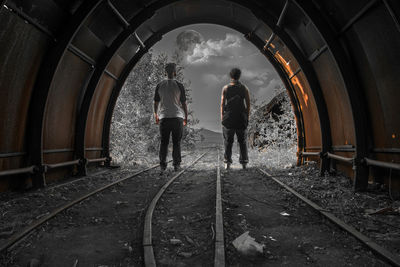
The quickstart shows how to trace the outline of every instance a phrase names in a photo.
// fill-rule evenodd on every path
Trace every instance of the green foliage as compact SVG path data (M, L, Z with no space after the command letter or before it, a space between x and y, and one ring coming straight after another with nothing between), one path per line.
M159 126L155 124L153 114L153 99L156 85L165 78L164 66L168 61L168 56L164 54L154 56L151 50L143 56L128 77L121 91L114 111L111 129L111 141L110 146L113 159L118 162L122 162L129 164L145 158L149 153L158 151L159 145ZM172 61L178 64L177 73L177 80L183 83L186 89L188 109L189 111L188 126L184 127L183 142L183 146L193 146L200 138L198 131L190 127L198 123L190 107L192 102L191 93L190 82L184 78L181 59L177 54L172 57Z

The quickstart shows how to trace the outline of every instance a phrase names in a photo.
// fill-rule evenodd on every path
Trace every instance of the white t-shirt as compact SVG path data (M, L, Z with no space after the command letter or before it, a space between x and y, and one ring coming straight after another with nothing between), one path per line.
M154 101L159 102L159 109L158 113L160 119L167 118L184 118L184 111L181 105L186 102L186 97L184 87L183 85L174 79L167 79L157 84L154 97Z

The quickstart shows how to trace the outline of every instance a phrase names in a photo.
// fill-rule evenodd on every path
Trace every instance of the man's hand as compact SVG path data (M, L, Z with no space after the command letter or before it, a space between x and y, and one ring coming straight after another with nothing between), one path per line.
M186 117L183 121L183 125L186 126L187 124L187 119Z
M159 118L157 113L154 113L155 119L155 123L158 124L159 124Z

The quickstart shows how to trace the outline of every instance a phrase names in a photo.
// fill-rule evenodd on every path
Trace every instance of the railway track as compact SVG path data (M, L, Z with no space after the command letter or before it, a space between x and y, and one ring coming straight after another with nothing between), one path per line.
M388 264L395 266L400 266L400 261L397 256L380 246L356 230L339 219L329 212L323 209L288 186L283 183L265 170L258 168L257 172L261 174L280 186L285 190L306 204L315 211L319 213L340 228L344 230L354 237ZM214 216L215 226L215 233L213 233L214 247L213 262L214 266L224 266L228 264L225 260L226 254L224 234L224 214L222 206L223 196L221 185L220 157L217 151L215 169L216 169L215 178L215 212ZM153 244L152 235L153 214L156 208L157 202L161 199L167 188L173 184L187 169L181 172L169 180L156 195L148 209L146 215L146 219L144 229L143 240L144 262L146 267L152 267L157 266ZM244 257L245 261L240 263L239 266L256 266L252 260L247 261ZM161 266L173 264L170 262L162 262ZM227 172L224 179L229 180L229 172ZM201 261L201 265L210 266L210 261L205 264ZM193 163L193 165L205 155L204 154ZM209 224L213 225L211 217ZM161 250L164 248L159 246L157 249ZM175 238L170 240L173 241L177 242ZM176 199L176 195L172 196ZM166 223L166 219L162 222ZM260 261L260 265L264 265Z
M40 226L56 216L60 213L91 197L122 182L135 177L155 168L159 167L159 164L155 164L147 168L125 175L121 178L93 190L65 204L58 207L50 212L47 212L46 215L36 220L31 224L25 227L20 231L13 235L7 240L0 245L0 253L4 253L7 249L12 248L13 245L27 237L29 234ZM82 181L95 178L102 174L107 173L107 170L103 170L95 173L93 175L84 177L77 179L72 180L64 183L53 185L46 188L46 192L57 188L75 184ZM17 201L21 199L21 197L16 199L11 200L12 202ZM2 205L6 205L9 201L2 203ZM186 157L186 154L181 157Z
M146 192L145 207L146 209L143 222L131 227L130 231L138 228L143 229L143 233L135 235L143 240L132 250L142 247L143 251L143 258L137 252L139 262L147 266L170 265L180 261L192 264L196 262L206 266L221 266L232 265L237 259L239 266L271 265L270 247L265 248L266 252L255 261L250 258L235 255L231 244L233 237L237 236L246 230L257 234L257 229L248 225L263 223L251 218L251 212L256 212L259 204L264 211L267 204L273 214L284 206L279 200L275 204L276 194L272 199L262 200L256 191L253 197L245 194L241 188L247 186L254 187L260 192L266 189L262 188L266 180L277 185L291 197L300 199L315 211L321 214L353 236L369 249L390 265L400 266L400 262L397 256L383 248L298 193L262 169L222 171L220 169L221 162L218 150L211 150L200 155L187 165L179 172L172 174L164 184L155 172L147 176L158 180L154 186L161 189L157 191ZM152 183L156 180L149 180L145 174L160 165L155 165L148 168L126 176L74 200L43 217L10 238L0 248L1 253L11 250L42 225L54 218L61 213L75 206L83 201L134 177L141 176L144 182ZM252 184L246 184L245 175L257 176L258 185ZM234 202L236 198L244 200L248 203L242 207ZM248 211L249 215L241 212L250 206L254 211ZM173 257L177 252L180 258L174 258L172 262L165 260ZM194 253L181 250L186 248L193 249ZM138 218L140 218L145 209L141 209ZM263 239L263 244L270 245L267 241ZM204 191L198 191L200 188L208 188ZM185 231L193 226L195 230ZM129 190L127 186L123 185L124 190ZM297 260L295 252L293 258ZM234 225L241 226L235 229ZM168 252L168 247L173 247ZM183 237L179 239L175 235ZM315 258L316 263L320 259ZM246 216L247 221L242 218ZM302 248L301 253L305 253Z

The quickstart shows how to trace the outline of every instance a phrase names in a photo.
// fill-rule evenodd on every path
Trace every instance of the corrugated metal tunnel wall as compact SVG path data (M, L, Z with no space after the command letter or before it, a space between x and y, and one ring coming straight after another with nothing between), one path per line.
M400 158L400 46L400 2L393 0L357 0L353 1L335 0L316 1L308 0L183 0L179 1L77 0L2 0L0 11L0 191L31 182L40 187L52 180L76 173L85 174L89 162L110 162L109 147L109 133L113 108L125 78L143 54L167 32L181 26L197 23L214 23L238 30L251 42L260 49L260 54L272 63L285 85L291 100L298 129L298 164L308 160L320 161L321 174L338 169L347 173L353 180L355 189L365 189L369 180L389 183L400 192L399 168Z

